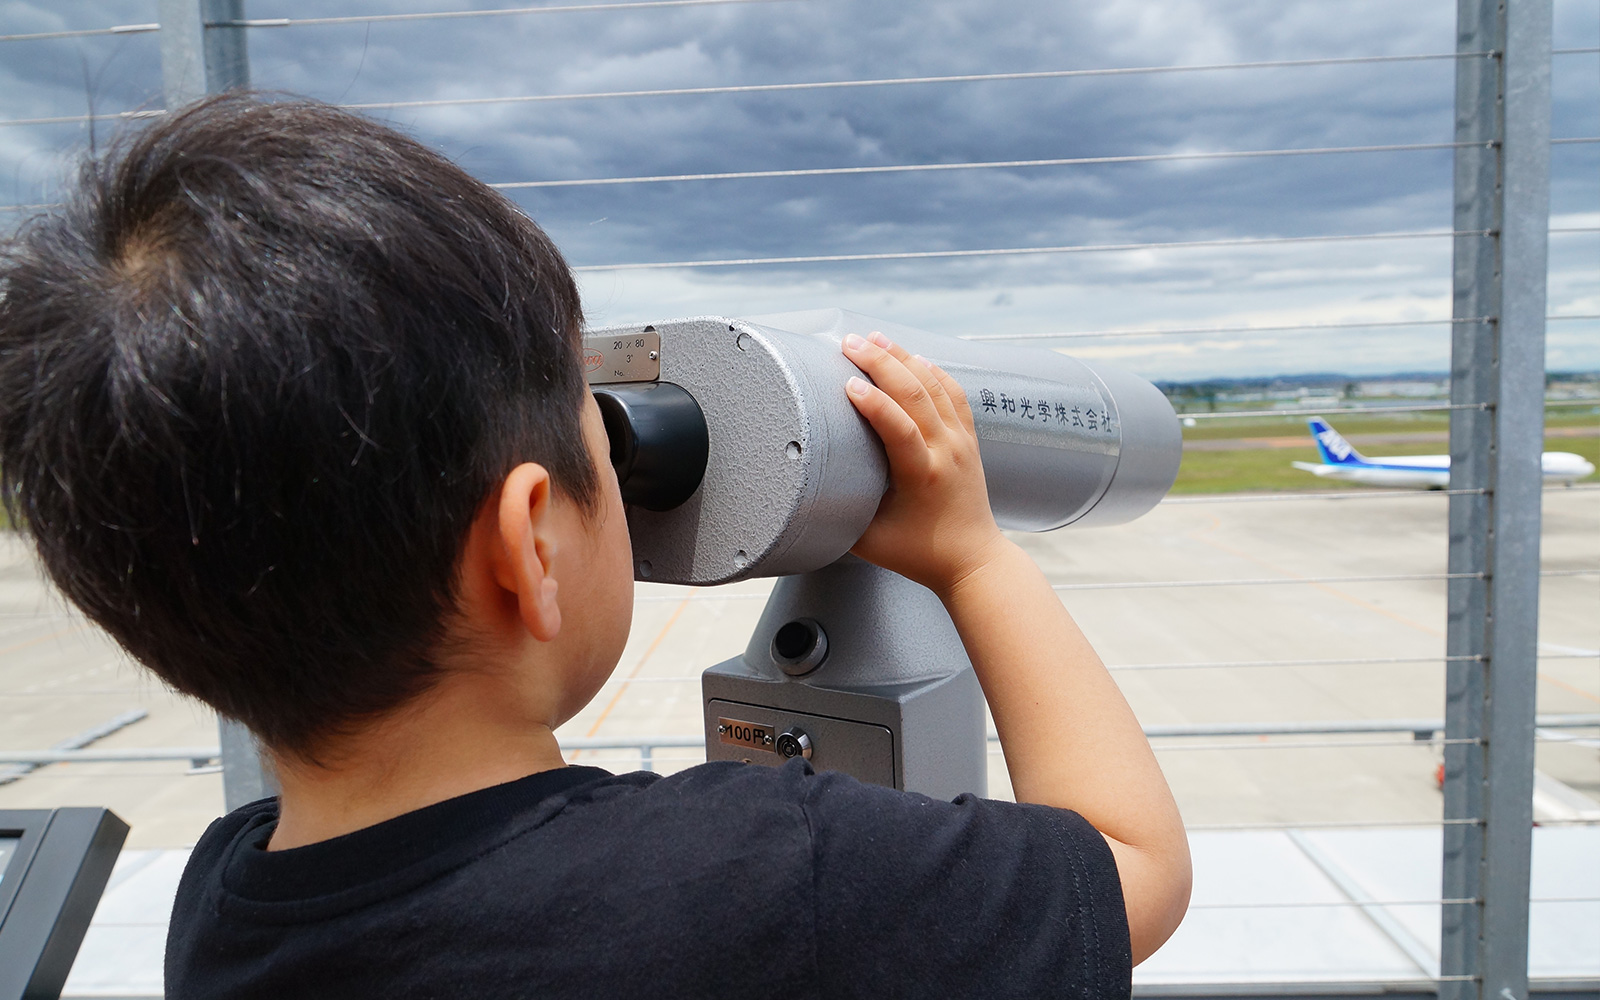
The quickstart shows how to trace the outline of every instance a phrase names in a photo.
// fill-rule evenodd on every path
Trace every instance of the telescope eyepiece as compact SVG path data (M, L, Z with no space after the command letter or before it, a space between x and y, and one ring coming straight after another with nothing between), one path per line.
M704 414L692 394L670 382L609 384L592 388L610 444L610 457L625 503L660 512L675 509L688 500L702 484L709 456L709 436Z

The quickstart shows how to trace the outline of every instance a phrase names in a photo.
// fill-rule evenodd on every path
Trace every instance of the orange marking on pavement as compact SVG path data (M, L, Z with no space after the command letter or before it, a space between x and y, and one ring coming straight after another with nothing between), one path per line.
M673 612L661 630L651 643L622 684L618 688L613 697L596 719L586 734L586 738L595 736L600 727L623 696L629 685L634 680L689 604L691 599L686 596Z
M1537 674L1538 679L1590 700L1600 702L1599 696L1542 672Z
M74 626L67 626L50 633L0 650L0 656L18 651L63 635L73 630Z
M1435 636L1444 636L1443 631L1417 622L1327 585L1318 583L1310 585L1316 589L1350 603L1389 618L1399 623ZM1195 540L1254 563L1272 571L1294 579L1307 579L1302 575L1286 570L1254 555L1210 538L1203 537L1203 533L1220 529L1221 521L1217 515L1211 514L1212 525L1203 531L1190 534Z

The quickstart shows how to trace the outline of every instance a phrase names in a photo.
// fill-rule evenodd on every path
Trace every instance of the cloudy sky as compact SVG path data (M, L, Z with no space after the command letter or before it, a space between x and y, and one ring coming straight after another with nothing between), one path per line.
M977 0L770 0L763 2L252 29L249 42L253 83L341 103L362 104L959 75L1451 53L1455 5L1444 0L1099 0L1092 2ZM1449 142L1452 136L1453 63L1444 59L1350 65L684 95L374 108L494 183L706 173ZM578 265L1435 231L1451 228L1451 151L1443 150L508 189ZM591 324L713 313L734 315L834 305L949 334L1019 334L1429 320L1449 316L1449 239L1419 239L957 258L583 272L582 283ZM1322 332L1213 333L1041 341L1164 379L1325 371L1444 370L1449 355L1446 325ZM0 120L84 114L162 107L157 35L0 41ZM84 124L0 124L0 205L50 202L89 138ZM0 36L155 21L155 0L0 3ZM1552 226L1600 227L1600 143L1553 149ZM1551 313L1600 314L1600 234L1552 236ZM1600 54L1556 56L1554 135L1600 137ZM478 8L471 0L248 0L250 18L307 18ZM1600 322L1551 323L1550 368L1600 370ZM1557 48L1600 46L1600 1L1555 0ZM0 232L25 213L1 211Z

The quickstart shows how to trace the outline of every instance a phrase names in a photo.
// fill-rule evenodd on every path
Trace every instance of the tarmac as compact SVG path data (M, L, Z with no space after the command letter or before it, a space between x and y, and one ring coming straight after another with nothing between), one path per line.
M1359 498L1179 497L1127 526L1016 537L1040 564L1105 660L1145 726L1439 718L1443 714L1445 583L1439 579L1369 580L1328 578L1437 575L1446 571L1446 497L1422 492ZM1409 983L1425 993L1438 968L1439 864L1439 748L1404 731L1336 736L1211 736L1152 740L1191 830L1196 869L1194 904L1178 936L1135 974L1139 994L1248 991L1273 982L1381 989ZM33 750L92 741L93 748L216 747L214 715L153 681L44 584L24 542L7 532L0 544L0 750ZM52 764L28 771L0 764L0 810L96 804L114 809L133 829L64 992L71 997L159 997L166 919L189 846L223 809L220 774L178 762ZM742 652L772 582L758 580L708 590L640 584L631 636L616 672L595 700L557 734L567 741L700 736L699 671ZM1598 981L1600 872L1587 862L1600 850L1600 744L1591 728L1538 744L1534 850L1531 972L1544 979ZM1538 705L1540 713L1600 714L1600 487L1577 487L1544 492L1543 567L1541 612ZM639 751L599 749L568 756L619 771L641 766ZM654 750L651 766L670 772L704 759L697 746ZM989 795L1010 797L1002 753L991 743Z
M1306 582L1331 577L1440 574L1446 569L1446 498L1420 492L1379 498L1274 501L1180 498L1123 527L1015 536L1043 568L1116 677L1145 725L1436 718L1443 714L1445 583L1440 580ZM0 750L48 749L138 710L148 714L91 744L95 748L216 747L215 719L207 709L164 689L65 604L42 580L23 542L8 532L0 544ZM1154 744L1188 822L1194 827L1317 822L1428 822L1439 817L1438 747L1400 732L1346 736L1157 738ZM564 738L694 737L702 733L698 672L743 650L771 581L755 580L711 590L639 584L633 629L618 669L596 699L557 734ZM1542 578L1538 699L1540 713L1600 713L1600 489L1578 487L1544 493L1543 568L1569 574ZM132 825L129 849L189 846L222 808L221 777L178 762L53 764L22 774L0 764L0 809L76 805L108 805ZM1538 748L1538 770L1572 808L1600 807L1600 749L1546 740ZM571 756L616 771L640 767L639 751L586 750ZM667 772L704 760L694 747L655 750L652 766ZM1009 797L1003 755L992 749L989 794ZM1369 659L1415 661L1383 663L1330 662Z

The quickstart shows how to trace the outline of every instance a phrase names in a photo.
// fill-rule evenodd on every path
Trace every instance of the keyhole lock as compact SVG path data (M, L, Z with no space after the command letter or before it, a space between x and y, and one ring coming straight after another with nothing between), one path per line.
M812 755L812 743L808 735L802 730L796 727L788 730L778 736L776 740L775 750L782 758L791 759L798 756L809 760Z

